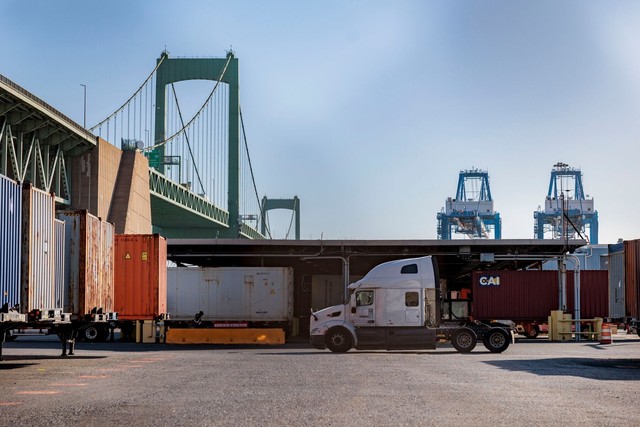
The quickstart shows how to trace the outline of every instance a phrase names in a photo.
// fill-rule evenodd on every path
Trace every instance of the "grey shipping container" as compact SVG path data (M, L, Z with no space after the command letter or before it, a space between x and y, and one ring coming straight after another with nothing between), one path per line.
M272 322L288 322L292 320L293 310L293 269L276 267L266 268L248 268L235 267L213 268L194 268L178 267L167 269L167 308L171 320L193 320L195 315L202 311L201 321L265 323Z
M28 313L34 310L45 310L59 308L55 306L54 271L54 208L55 204L53 196L28 184L24 184L22 194L22 216L21 293L21 313Z
M22 190L20 184L0 174L0 307L7 304L9 308L20 305L21 234L22 226L21 222L22 208Z
M625 271L624 266L625 264L624 253L621 249L619 252L609 253L608 259L609 269L608 273L609 289L609 316L615 319L625 318Z
M624 248L625 266L624 270L625 278L625 307L626 315L636 319L640 319L640 240L623 241Z
M78 318L84 318L94 311L104 313L113 312L113 261L114 235L113 224L107 223L83 210L58 213L58 218L65 222L65 256L63 304L64 311L69 313Z

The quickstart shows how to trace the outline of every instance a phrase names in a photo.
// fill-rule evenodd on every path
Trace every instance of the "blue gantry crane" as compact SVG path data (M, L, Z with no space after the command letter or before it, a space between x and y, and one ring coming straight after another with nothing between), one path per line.
M567 164L558 161L552 169L548 192L545 202L544 211L540 206L534 214L534 237L538 239L544 239L546 234L552 239L569 239L578 237L585 238L587 227L589 231L589 244L598 244L598 214L594 207L594 200L585 195L582 180L582 173L580 169L572 168Z
M437 215L438 224L437 229L438 239L444 240L452 239L454 233L471 238L490 238L493 232L493 239L501 239L501 221L500 214L494 211L494 202L491 195L488 172L477 169L460 171L455 199L447 198L444 208Z

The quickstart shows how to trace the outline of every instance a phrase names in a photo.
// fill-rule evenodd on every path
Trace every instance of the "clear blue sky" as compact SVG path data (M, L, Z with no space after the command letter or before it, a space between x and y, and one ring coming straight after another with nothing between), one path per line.
M339 1L40 1L6 0L0 3L0 72L81 123L83 106L81 82L88 87L88 125L103 119L131 95L150 72L164 47L174 56L223 56L231 45L240 61L241 102L260 196L301 198L303 238L348 239L428 239L436 237L436 214L455 193L459 170L474 167L489 170L495 206L503 218L503 238L533 238L533 211L545 201L552 164L561 161L582 169L585 192L594 198L600 218L600 243L613 243L619 238L640 238L640 198L637 194L640 126L640 3L632 1ZM288 212L279 221L288 224Z

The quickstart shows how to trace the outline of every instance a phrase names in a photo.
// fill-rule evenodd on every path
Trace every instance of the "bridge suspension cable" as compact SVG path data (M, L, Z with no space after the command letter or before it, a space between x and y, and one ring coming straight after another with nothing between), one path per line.
M165 56L162 56L160 60L154 69L151 73L134 94L119 108L106 118L88 130L93 132L93 131L99 128L104 124L109 122L113 118L120 112L124 110L131 102L131 101L135 99L138 94L142 92L143 88L145 88L147 84L155 74L158 69L164 60Z
M248 208L249 203L245 201L245 211L253 211L257 206L258 212L256 223L256 228L258 230L259 220L262 216L262 207L258 193L253 169L251 159L249 152L245 127L244 121L242 113L242 110L239 106L239 111L240 121L245 152L253 189L253 193L255 196L256 205L250 208ZM269 228L266 228L270 238L272 238ZM241 187L246 190L246 184Z
M291 231L292 226L294 219L295 214L297 207L297 199L294 199L294 208L292 209L290 222L289 223L288 229L285 236L285 240L288 239L289 235Z
M193 166L193 168L196 174L201 188L204 192L204 187L197 165L189 139L188 134L184 125L184 122L177 95L176 93L174 83L171 84L172 91L176 105L177 110L184 135L185 140L188 148L189 153Z

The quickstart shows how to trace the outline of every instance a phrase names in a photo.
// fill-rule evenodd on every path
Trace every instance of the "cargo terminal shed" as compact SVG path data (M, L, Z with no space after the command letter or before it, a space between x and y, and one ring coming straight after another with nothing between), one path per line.
M586 244L584 240L415 240L297 240L191 239L167 239L167 259L178 265L208 267L291 267L294 273L293 334L307 335L308 331L310 311L343 302L347 286L362 277L375 266L386 261L430 255L436 257L441 291L449 298L456 299L464 289L471 288L473 272L479 270L519 270L528 268L539 269L541 261L559 257Z

